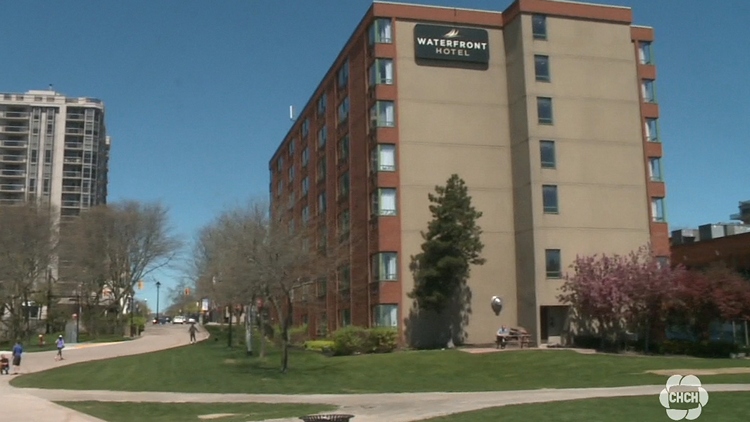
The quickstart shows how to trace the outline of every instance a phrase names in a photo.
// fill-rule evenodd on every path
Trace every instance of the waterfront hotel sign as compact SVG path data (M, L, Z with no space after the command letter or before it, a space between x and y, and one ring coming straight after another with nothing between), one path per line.
M489 59L489 53L488 32L484 29L417 24L414 29L415 57L421 59L488 64Z

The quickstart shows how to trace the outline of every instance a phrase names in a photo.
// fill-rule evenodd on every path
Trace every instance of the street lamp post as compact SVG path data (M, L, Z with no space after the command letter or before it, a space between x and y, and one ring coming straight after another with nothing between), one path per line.
M160 323L159 316L159 312L160 288L161 284L158 280L156 283L157 291L156 311L156 323L158 324Z
M133 326L134 324L134 290L130 289L132 290L130 298L130 331L131 337L135 337L135 331Z

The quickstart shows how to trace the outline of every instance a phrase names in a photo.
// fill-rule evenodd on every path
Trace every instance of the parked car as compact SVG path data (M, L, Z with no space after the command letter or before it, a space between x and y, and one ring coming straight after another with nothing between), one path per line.
M193 324L197 322L195 318L191 317L189 318L188 318L187 322L191 324Z
M173 324L184 324L185 322L185 317L183 316L175 316L173 319Z

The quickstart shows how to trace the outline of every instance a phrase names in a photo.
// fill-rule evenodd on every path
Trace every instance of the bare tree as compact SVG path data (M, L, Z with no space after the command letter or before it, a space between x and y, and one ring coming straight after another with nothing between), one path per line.
M94 280L92 287L105 291L118 310L116 322L118 327L122 325L123 310L129 305L134 296L137 283L153 272L170 264L176 257L181 245L180 240L175 236L169 223L167 209L159 203L143 203L135 201L124 202L96 207L82 214L80 219L73 223L80 234L70 245L75 250L69 251L72 261L73 277L82 281L89 279ZM96 229L85 229L86 225ZM84 247L78 245L90 245Z
M56 225L52 210L45 204L27 203L22 205L0 207L0 312L1 317L7 312L9 317L0 319L13 339L30 334L29 307L37 283L44 282L53 261L58 238Z

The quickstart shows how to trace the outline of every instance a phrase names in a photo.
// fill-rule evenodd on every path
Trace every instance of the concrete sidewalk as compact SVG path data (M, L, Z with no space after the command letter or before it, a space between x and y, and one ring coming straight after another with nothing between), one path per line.
M56 351L24 353L22 358L21 375L87 361L99 360L146 353L182 346L189 344L188 326L179 325L173 326L149 326L141 337L133 340L113 343L98 343L80 344L70 349L66 347L63 352L64 360L55 362ZM0 380L0 407L2 414L2 420L15 421L33 421L40 420L72 422L102 421L101 420L55 404L45 399L33 395L31 390L12 388L8 382L18 375L1 375ZM208 337L207 332L202 328L197 337L199 341Z
M562 401L578 399L635 396L653 396L655 408L661 409L658 396L664 385L606 388L554 389L453 393L352 394L288 395L179 393L153 392L74 391L62 390L28 389L29 394L48 400L61 401L93 401L189 403L305 403L328 404L340 406L336 413L355 414L354 422L371 422L378 421L409 422L457 413L507 405ZM740 391L750 391L750 384L703 384L709 393ZM296 417L282 421L300 421Z

